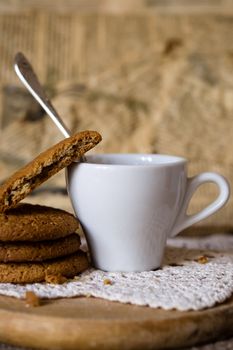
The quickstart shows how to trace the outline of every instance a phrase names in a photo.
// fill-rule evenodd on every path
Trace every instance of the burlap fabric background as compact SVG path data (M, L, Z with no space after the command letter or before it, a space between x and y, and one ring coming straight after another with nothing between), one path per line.
M40 152L59 140L63 137L49 119L45 116L18 82L12 67L13 58L16 51L21 50L30 58L59 112L73 132L84 129L96 129L103 135L103 142L93 152L156 152L180 155L188 158L190 162L189 174L193 175L203 171L216 171L226 176L233 185L233 155L232 148L233 126L232 120L233 104L233 44L232 40L233 26L233 14L231 6L225 12L211 11L208 7L196 12L187 8L183 11L173 11L159 8L139 13L81 13L73 8L60 11L53 10L33 9L23 6L13 11L0 11L0 24L1 44L0 48L1 124L0 163L0 177L1 181L21 165L30 160ZM233 199L228 205L217 214L201 223L200 227L210 226L215 230L232 230ZM205 185L192 200L191 211L197 211L213 199L217 192L213 185ZM45 185L65 187L63 172Z

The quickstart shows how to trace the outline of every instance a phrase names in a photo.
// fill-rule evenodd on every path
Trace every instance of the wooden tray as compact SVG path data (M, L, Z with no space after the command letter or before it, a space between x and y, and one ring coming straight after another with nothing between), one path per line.
M233 335L233 298L225 303L208 310L187 312L167 311L106 301L101 299L87 298L60 299L56 300L44 301L41 307L27 308L24 301L8 297L0 296L0 341L15 345L35 348L52 349L113 349L165 349L178 348L211 341Z

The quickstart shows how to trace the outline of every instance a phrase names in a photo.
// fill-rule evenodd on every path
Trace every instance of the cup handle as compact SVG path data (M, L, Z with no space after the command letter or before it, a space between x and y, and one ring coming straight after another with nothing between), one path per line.
M230 194L230 186L227 180L222 176L216 173L206 172L193 177L187 179L187 183L186 192L184 196L183 203L174 225L170 233L169 232L169 237L173 237L186 228L198 222L211 215L221 208L228 201ZM193 194L199 186L208 182L216 183L219 188L219 195L216 200L209 205L205 208L196 214L192 215L188 215L186 214L188 206L193 195Z

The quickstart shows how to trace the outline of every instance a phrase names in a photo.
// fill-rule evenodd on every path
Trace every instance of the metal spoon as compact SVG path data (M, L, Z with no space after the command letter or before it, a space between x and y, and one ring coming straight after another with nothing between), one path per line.
M16 73L21 81L50 117L62 133L66 139L72 135L68 128L67 128L50 101L46 95L30 63L23 54L20 52L16 54L15 59L14 66Z

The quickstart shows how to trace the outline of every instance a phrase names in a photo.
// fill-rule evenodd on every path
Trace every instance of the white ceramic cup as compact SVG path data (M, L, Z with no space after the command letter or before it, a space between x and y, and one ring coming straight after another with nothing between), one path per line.
M203 173L191 178L187 178L187 161L183 158L165 155L143 154L101 154L86 156L87 162L73 163L67 170L67 186L74 210L81 223L87 239L94 266L100 269L108 271L144 271L158 268L161 264L167 238L173 237L186 228L216 212L227 202L230 192L229 184L223 176L211 172ZM219 188L219 195L215 201L198 213L190 216L186 214L188 205L193 194L200 185L207 182L214 182Z

